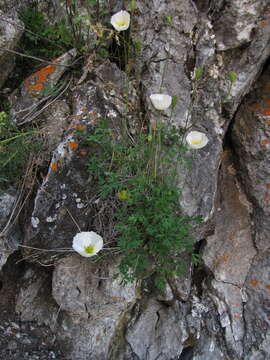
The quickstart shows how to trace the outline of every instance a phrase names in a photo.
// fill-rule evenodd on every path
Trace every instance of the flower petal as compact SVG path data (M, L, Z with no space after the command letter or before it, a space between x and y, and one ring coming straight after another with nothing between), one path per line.
M73 249L77 252L82 256L86 257L90 257L96 255L103 247L103 240L101 236L100 236L96 233L92 231L88 232L81 232L75 235L73 239ZM90 248L92 248L92 251L89 251Z
M152 103L155 108L155 109L160 110L165 110L170 106L172 102L172 98L170 95L164 94L151 94L150 97L150 99Z
M119 31L123 31L128 29L130 24L130 15L127 11L123 10L122 10L118 12L111 17L111 23L115 30Z
M190 148L196 149L200 149L207 145L208 141L209 141L207 136L203 133L198 131L192 131L188 133L186 137L186 141Z

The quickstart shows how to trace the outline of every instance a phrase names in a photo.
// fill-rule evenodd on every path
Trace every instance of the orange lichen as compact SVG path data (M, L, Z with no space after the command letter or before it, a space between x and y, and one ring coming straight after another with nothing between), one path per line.
M270 184L268 184L270 183L266 184L267 189L270 189Z
M267 27L268 23L268 21L266 20L261 20L259 23L259 27L263 28Z
M72 141L68 143L68 147L71 149L76 149L80 146L79 145L77 142L73 141Z
M55 171L59 171L58 162L52 162L51 165L52 170Z
M270 110L268 107L267 109L261 112L261 114L266 116L270 116Z
M270 126L270 120L267 120L266 122L267 123L265 124Z
M261 145L264 146L268 145L270 143L268 139L264 139L262 140L261 141Z
M41 83L35 83L37 84L30 85L28 88L29 91L34 91L32 90L39 92L43 90L44 85Z
M265 285L265 288L268 290L270 290L270 285Z
M253 287L257 286L259 282L258 280L254 278L254 279L251 280L249 284Z
M88 152L83 150L81 152L80 150L80 155L85 156L89 153Z
M40 92L44 87L45 82L48 80L49 75L50 75L55 71L56 67L56 66L51 64L33 74L23 82L23 86L25 86L29 92Z
M230 256L227 254L225 254L222 256L217 257L215 261L214 262L214 266L217 267L223 264L226 264L229 260Z
M86 125L77 124L72 127L72 128L83 131L86 130Z

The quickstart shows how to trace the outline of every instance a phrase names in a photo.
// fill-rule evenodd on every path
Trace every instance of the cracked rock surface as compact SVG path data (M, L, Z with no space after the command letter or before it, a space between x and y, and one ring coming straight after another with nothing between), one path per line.
M32 196L25 221L18 220L0 239L2 250L0 261L2 267L0 296L1 314L0 354L8 359L125 360L262 360L270 358L270 219L270 12L268 0L203 1L180 0L137 0L132 33L133 38L141 41L142 48L133 65L134 81L130 80L117 64L107 60L95 66L80 84L75 78L69 91L41 113L37 121L43 121L49 135L46 158L47 164ZM185 276L170 280L164 293L157 292L150 280L124 287L113 275L119 260L118 255L106 256L96 263L80 257L71 250L72 239L77 230L87 231L99 220L94 214L100 210L92 175L88 172L86 159L93 151L83 136L83 132L91 132L99 121L106 116L111 128L121 137L120 126L123 118L127 119L129 126L134 129L143 112L149 123L154 124L157 116L178 126L203 131L209 139L207 146L199 151L189 150L186 155L193 165L189 168L175 164L182 193L179 203L185 214L202 216L203 224L194 232L198 250L202 256L201 264L190 267ZM45 67L26 79L13 95L13 113L19 123L31 118L31 106L45 106L47 100L41 97L39 75L46 73L45 80L54 83L63 75L63 69L54 76ZM160 92L177 96L177 104L171 116L169 109L157 115L150 104L149 94ZM14 189L5 189L0 195L0 219L1 231L6 226L17 195ZM195 92L194 86L194 67L203 67L203 76ZM128 6L127 1L110 1L109 7L115 11ZM74 60L68 53L59 59L67 64ZM232 84L229 80L229 72L235 72L236 78ZM126 108L125 89L129 91L128 97L130 107ZM173 27L165 21L167 15L173 18ZM105 245L111 241L109 234L104 234ZM18 251L18 244L25 248ZM9 314L14 312L16 316L11 318Z

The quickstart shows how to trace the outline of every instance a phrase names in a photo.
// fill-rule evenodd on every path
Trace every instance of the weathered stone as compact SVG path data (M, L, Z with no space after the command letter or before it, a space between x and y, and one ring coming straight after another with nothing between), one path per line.
M58 100L52 104L46 109L42 113L39 117L40 120L44 125L42 129L46 138L46 146L48 152L53 151L58 146L62 139L64 133L68 127L70 119L70 108L68 105L66 100Z
M0 86L1 88L10 73L13 69L15 62L14 63L15 55L11 52L17 48L16 47L21 37L24 28L22 22L18 19L18 15L15 9L4 13L2 10L3 8L0 7L0 68ZM7 50L12 50L10 52Z
M132 110L128 113L124 97L116 92L116 86L124 80L123 73L114 65L107 63L96 70L99 79L97 83L89 82L78 86L74 92L74 113L69 129L66 133L64 139L53 153L48 174L38 192L36 198L31 223L29 227L25 245L44 249L70 248L73 238L78 230L87 231L93 222L92 215L95 207L96 191L91 184L92 178L87 168L87 156L91 155L91 150L84 139L88 132L92 131L94 125L106 116L113 126L121 135L121 120L123 116L133 119ZM133 110L135 99L134 88L130 85L130 95L129 100ZM53 261L55 254L47 252L45 257ZM37 258L41 251L35 251ZM105 242L111 240L104 238ZM83 135L78 132L79 129Z
M124 287L120 284L120 280L113 279L116 269L117 262L113 259L107 260L105 259L97 263L93 263L90 259L84 259L76 255L59 261L54 272L52 287L53 296L62 310L68 313L68 317L63 323L59 330L60 336L69 340L73 347L71 354L71 359L85 359L90 356L94 359L107 359L110 347L114 341L115 336L118 343L122 340L118 337L123 335L121 333L126 314L131 308L136 299L135 289L135 285L128 285Z
M217 307L220 318L219 319L222 329L223 327L226 345L229 350L229 353L236 359L241 359L243 351L243 339L245 332L245 326L243 316L243 308L244 306L243 301L244 301L241 290L238 287L231 284L219 282L214 280L211 283L217 295L210 295Z
M211 270L215 278L211 283L214 290L211 296L218 309L221 325L225 332L226 343L235 359L241 359L243 351L243 338L245 334L245 325L243 316L243 312L245 299L243 286L255 255L256 251L253 245L250 214L252 210L251 205L242 191L236 176L236 171L228 151L224 153L220 176L220 187L217 199L215 221L216 226L214 235L207 238L207 244L204 250L203 255L204 262Z
M217 201L215 220L215 234L207 238L207 244L204 250L203 258L205 263L211 270L217 281L221 281L239 286L243 285L250 267L252 260L256 253L253 244L250 214L252 208L241 189L236 177L236 171L230 157L228 152L224 152L220 178L220 188Z
M193 266L190 264L183 275L181 276L173 276L168 280L173 293L174 297L182 301L187 301L189 297L191 288Z
M217 13L215 17L214 28L217 38L217 42L218 50L224 51L225 50L238 47L244 44L249 43L252 39L252 32L257 26L259 20L261 20L261 15L266 11L269 4L267 0L249 0L245 1L241 0L237 0L232 3L225 5L222 12L222 16Z
M232 133L232 137L239 165L239 175L251 202L254 207L254 211L253 218L255 223L256 239L256 246L260 249L265 250L269 248L270 219L269 221L270 209L270 170L269 166L270 160L270 104L269 91L270 69L268 68L260 78L254 91L247 97L246 101L242 104L237 113Z
M90 358L101 360L189 359L202 360L245 360L266 359L270 356L269 347L269 217L268 187L269 169L269 108L266 83L269 79L268 73L264 72L265 81L259 80L257 90L264 93L260 102L251 94L246 103L239 105L258 76L270 54L270 16L268 0L235 0L232 4L223 0L212 1L170 0L137 0L132 25L131 38L141 40L141 54L134 62L130 62L131 74L135 73L137 95L131 83L115 64L106 63L98 68L90 69L89 79L70 90L73 112L69 127L61 138L65 122L64 117L70 110L62 103L61 124L55 128L55 116L48 114L43 118L49 131L58 132L51 143L52 147L60 141L52 156L48 173L36 195L32 217L25 239L25 245L40 248L27 254L30 260L55 262L56 266L53 277L53 295L59 307L57 336L71 346L66 350L67 358L79 360ZM145 120L154 124L158 116L161 121L170 121L185 130L190 126L205 133L209 139L207 146L199 151L188 150L185 156L192 162L189 169L183 166L183 162L175 165L179 171L179 186L182 190L181 205L184 212L190 215L203 215L204 221L195 234L197 240L208 238L203 253L203 262L193 274L191 270L187 277L172 280L165 294L150 293L149 289L136 297L134 287L124 288L112 278L118 259L94 263L73 255L59 261L59 252L46 251L64 248L62 255L68 256L74 234L80 230L90 230L93 226L94 203L93 198L96 194L84 157L87 152L91 156L91 150L77 130L90 132L99 119L106 116L117 129L124 117L133 128L137 119L145 114ZM25 287L34 294L26 301L28 292L21 290L17 306L22 317L29 319L35 315L23 309L23 305L35 308L39 319L48 315L39 311L44 305L44 296L41 305L36 300L43 281L36 279ZM177 96L178 101L170 120L170 111L156 113L149 102L149 94L159 91ZM114 12L129 5L129 1L110 1ZM197 82L193 81L195 67L203 67L203 78ZM208 272L203 272L204 279L194 278L205 264ZM224 139L232 154L231 160L223 151ZM236 80L230 83L228 74L235 71ZM37 73L27 87L36 86ZM129 96L123 96L124 87L129 89ZM233 122L232 138L227 139ZM128 97L132 106L126 106ZM111 239L105 237L105 243Z
M247 359L257 359L269 357L270 319L269 320L270 302L270 277L269 272L270 264L269 251L260 252L255 258L251 269L246 280L247 296L247 302L244 309L244 315L246 326L246 332L244 341L245 345L245 354Z
M214 212L214 204L219 166L221 161L222 141L231 118L222 114L222 102L228 101L228 93L230 85L228 78L230 71L235 71L237 78L232 87L228 110L232 116L239 102L259 73L270 51L269 42L270 35L269 20L264 27L256 26L249 48L236 54L226 53L218 53L216 47L215 30L209 18L202 16L198 28L194 27L198 22L198 15L194 4L187 0L180 3L173 1L168 3L153 0L149 2L136 1L138 7L135 28L135 36L141 40L142 46L141 56L138 60L138 76L143 86L143 96L146 103L150 121L155 122L157 115L164 121L168 121L170 115L168 111L158 115L152 109L149 99L151 93L162 92L177 96L178 100L176 107L173 112L171 122L186 128L192 124L195 128L206 133L210 140L206 148L199 151L191 151L188 155L192 161L192 167L189 171L179 165L179 185L182 189L181 206L190 215L201 214L206 222L211 219ZM264 0L262 9L252 1L248 2L241 11L240 1L235 4L239 13L235 27L244 29L255 26L254 20L262 16L268 17ZM191 77L194 67L204 67L204 77L199 84L197 95L191 93L194 82ZM220 3L212 5L220 10L219 16L223 18L223 7ZM203 238L209 231L209 226L201 229L200 237ZM166 22L165 16L172 16L172 26ZM242 13L249 12L250 8L255 13L249 17ZM149 29L149 23L154 23L153 27ZM239 47L243 42L238 42Z
M8 256L17 250L19 242L21 241L21 236L17 221L16 219L14 224L14 217L12 211L14 208L17 198L16 192L13 190L4 192L0 190L0 249L1 247L0 254L0 271L2 267L6 263Z
M135 358L139 360L147 359L151 360L158 359L166 360L167 359L174 359L181 355L183 344L188 337L185 324L183 320L186 313L186 308L178 302L175 302L173 306L166 306L150 298L142 307L136 316L132 318L128 326L125 337L129 347L130 347Z
M52 100L53 94L56 90L55 86L60 78L74 60L77 51L73 49L54 60L50 64L28 77L21 85L10 97L9 99L12 106L11 114L13 123L14 122L21 125L31 121L40 113L40 107L46 108L46 102ZM65 84L59 89L60 93L65 88Z
M58 308L53 299L51 293L51 274L43 268L31 266L33 267L28 268L20 282L20 290L16 300L15 311L20 317L22 321L30 321L45 324L55 330L57 323Z

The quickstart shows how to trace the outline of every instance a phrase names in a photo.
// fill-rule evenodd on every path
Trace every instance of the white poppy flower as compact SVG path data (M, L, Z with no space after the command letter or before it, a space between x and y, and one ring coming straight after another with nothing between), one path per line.
M172 98L170 95L164 94L151 94L150 97L150 99L152 103L155 108L155 109L160 110L165 110L170 106L172 102Z
M88 232L81 232L76 234L73 239L73 249L77 252L82 256L86 257L90 257L96 255L103 247L103 240L101 236L100 236L96 233L92 231Z
M190 131L186 137L186 141L189 146L194 149L198 149L202 148L207 145L208 141L209 141L207 137L204 133L197 131Z
M111 23L115 30L119 31L123 31L128 29L130 24L130 15L127 11L123 10L122 10L118 12L111 17Z

